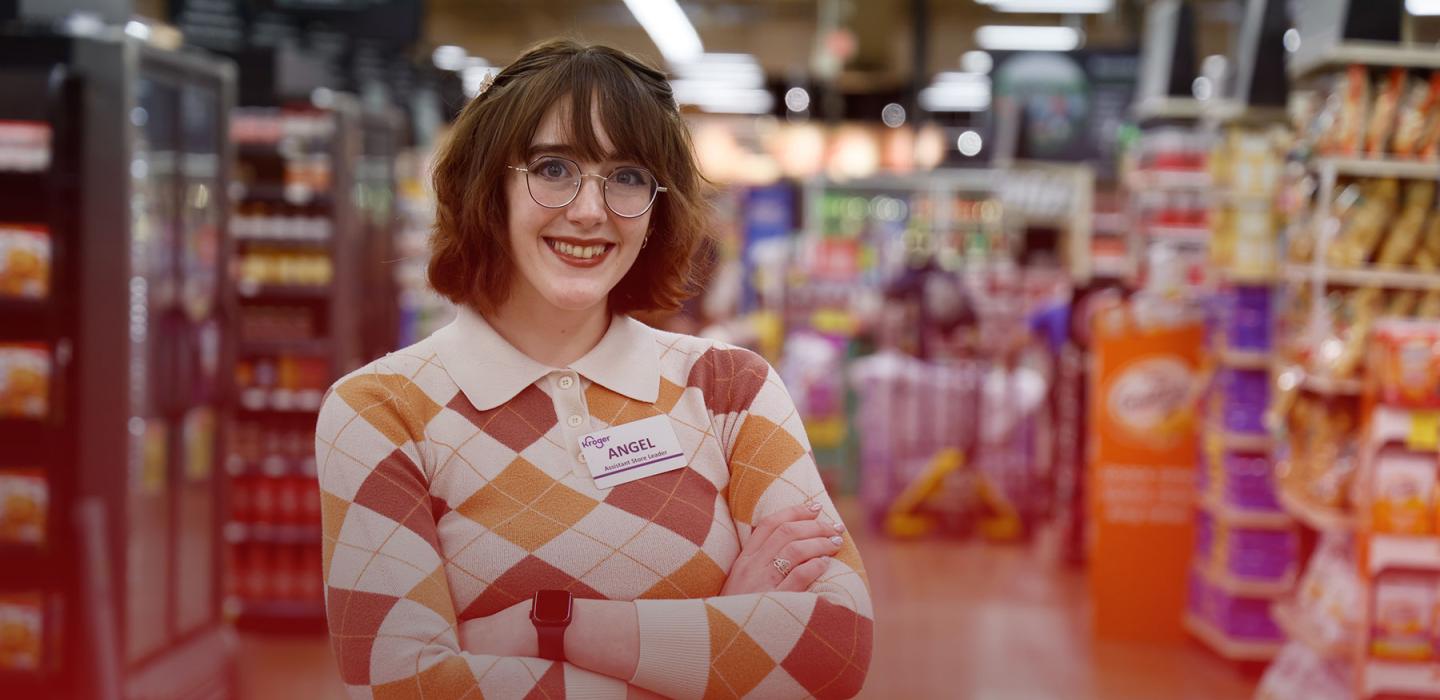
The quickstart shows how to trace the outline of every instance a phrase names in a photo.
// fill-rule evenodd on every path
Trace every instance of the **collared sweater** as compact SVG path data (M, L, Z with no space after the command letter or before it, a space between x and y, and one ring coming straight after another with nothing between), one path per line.
M862 686L871 654L873 613L863 565L850 537L807 591L720 596L727 574L755 526L768 515L797 504L821 503L823 520L840 521L819 477L799 415L773 369L758 355L723 343L653 330L628 317L616 316L598 346L566 368L545 367L508 344L478 315L462 308L455 321L415 345L387 355L340 379L329 391L318 418L316 446L323 515L327 616L343 681L356 698L625 698L628 683L671 698L853 696ZM632 679L613 679L567 663L466 653L458 642L457 624L506 609L543 589L564 589L580 597L634 602L639 626L639 660ZM582 435L657 415L666 415L686 456L684 467L609 488L597 488L578 446Z

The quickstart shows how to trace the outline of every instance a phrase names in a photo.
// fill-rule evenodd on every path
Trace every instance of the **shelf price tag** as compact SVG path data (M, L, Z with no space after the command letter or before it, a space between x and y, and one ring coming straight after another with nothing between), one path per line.
M1409 433L1406 441L1408 448L1419 451L1433 451L1440 447L1440 411L1415 411L1412 415Z

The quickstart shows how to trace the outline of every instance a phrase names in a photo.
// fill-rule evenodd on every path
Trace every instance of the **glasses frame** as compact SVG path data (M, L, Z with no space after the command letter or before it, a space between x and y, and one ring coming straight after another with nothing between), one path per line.
M524 167L507 165L509 169L522 173L526 176L527 192L538 206L549 209L563 209L573 203L583 187L585 177L595 178L601 181L602 200L607 210L619 217L630 219L642 217L652 209L660 193L669 191L667 187L659 185L657 180L649 202L638 214L624 214L615 210L608 199L608 183L610 176L582 172L578 162L562 156L539 156ZM529 166L543 158L551 158L564 160L574 165L579 175L575 190L563 204L549 205L542 203L535 195L529 178L531 173ZM634 167L644 171L654 179L654 175L649 169L638 166L621 166L625 167Z

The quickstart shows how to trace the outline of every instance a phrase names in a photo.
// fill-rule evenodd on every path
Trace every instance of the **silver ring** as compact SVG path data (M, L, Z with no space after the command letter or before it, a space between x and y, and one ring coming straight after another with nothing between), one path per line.
M777 571L779 571L783 578L788 576L792 568L792 564L789 560L778 557L772 560L772 564Z

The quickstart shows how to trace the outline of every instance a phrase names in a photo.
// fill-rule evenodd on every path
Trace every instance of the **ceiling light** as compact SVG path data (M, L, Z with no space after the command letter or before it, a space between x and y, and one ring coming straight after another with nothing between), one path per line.
M624 0L625 4L667 61L675 65L695 61L703 54L703 46L697 32L675 0Z
M754 88L762 88L765 83L764 71L752 55L733 53L720 54L704 53L692 61L675 65L675 73L681 78L687 80L717 82L738 86Z
M1049 26L997 25L987 25L977 29L975 33L976 42L983 49L994 51L1000 50L1023 51L1071 51L1079 48L1082 38L1080 32L1070 27Z
M1301 38L1297 29L1292 28L1285 31L1283 38L1283 43L1287 52L1293 53L1299 50L1301 42Z
M786 92L784 100L787 109L792 112L804 112L809 108L811 99L809 93L804 88L798 87L792 87Z
M893 128L897 128L901 126L905 123L907 115L903 106L897 103L888 103L882 110L881 117L883 123L888 127Z
M968 73L987 74L993 69L993 58L988 52L979 50L966 51L961 57L960 62L961 69Z
M1113 4L1112 0L994 0L989 3L995 11L1010 13L1043 13L1066 14L1096 14L1111 11Z
M960 134L957 140L957 148L961 154L968 157L972 157L979 154L983 146L983 141L980 135L976 132L972 130L966 130Z
M136 20L129 20L124 27L124 33L141 41L148 41L151 36L151 30L148 24L144 22Z
M670 82L676 103L695 106L705 111L721 113L762 114L770 112L774 104L774 97L768 90L718 85L714 83L683 80L672 80Z
M432 53L432 62L438 69L449 71L459 71L464 68L467 57L467 53L464 48L454 45L440 45Z
M1410 14L1418 16L1425 16L1440 15L1440 0L1406 0L1405 7Z

